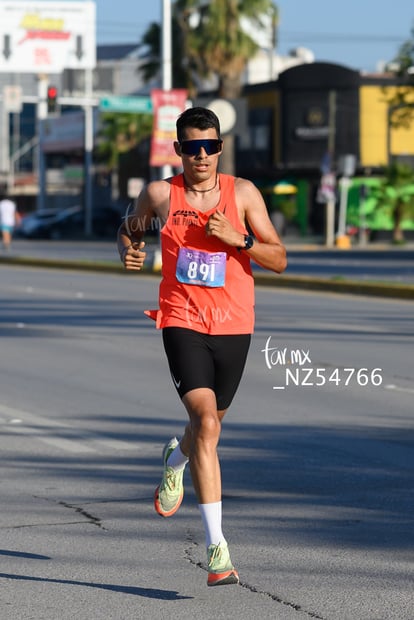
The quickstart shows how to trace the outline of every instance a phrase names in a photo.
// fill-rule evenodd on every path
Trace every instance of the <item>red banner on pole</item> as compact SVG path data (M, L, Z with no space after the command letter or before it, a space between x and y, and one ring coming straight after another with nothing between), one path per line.
M178 117L186 108L187 90L183 89L174 89L169 91L165 91L160 89L152 89L151 96L153 109L154 119L150 156L150 166L159 167L166 165L177 167L181 166L181 159L175 154L173 143L176 138L176 121Z

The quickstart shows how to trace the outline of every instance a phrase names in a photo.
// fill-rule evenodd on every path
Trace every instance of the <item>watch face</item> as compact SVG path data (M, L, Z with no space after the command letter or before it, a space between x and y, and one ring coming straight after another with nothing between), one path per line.
M252 246L254 241L252 236L250 235L246 235L245 238L245 249L249 250Z

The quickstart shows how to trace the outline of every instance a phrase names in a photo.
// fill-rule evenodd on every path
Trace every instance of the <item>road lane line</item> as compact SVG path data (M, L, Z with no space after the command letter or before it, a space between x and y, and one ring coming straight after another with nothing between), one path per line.
M393 384L384 385L385 389L395 391L410 393L414 393L414 389L412 388L407 388L401 387L397 385Z
M17 434L34 435L38 440L62 450L75 453L98 452L105 448L113 450L137 450L137 444L136 443L114 439L92 431L86 430L82 430L71 425L56 421L52 419L39 416L23 410L10 407L0 403L0 414L3 419L3 424L7 425L9 431ZM75 440L68 437L57 437L53 435L67 433L68 435L75 432L77 436Z

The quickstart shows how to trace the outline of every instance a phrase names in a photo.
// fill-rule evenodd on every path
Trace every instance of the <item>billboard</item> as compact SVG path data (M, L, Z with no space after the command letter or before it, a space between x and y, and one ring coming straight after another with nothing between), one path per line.
M176 122L177 118L186 108L187 90L183 89L174 89L169 91L165 91L160 89L152 89L151 95L154 117L154 121L150 153L150 165L156 167L161 167L165 165L169 165L177 167L181 165L181 158L175 154L173 143L176 139Z
M0 72L48 74L61 72L65 69L93 69L96 64L96 11L94 2L75 2L19 0L7 1L0 0Z

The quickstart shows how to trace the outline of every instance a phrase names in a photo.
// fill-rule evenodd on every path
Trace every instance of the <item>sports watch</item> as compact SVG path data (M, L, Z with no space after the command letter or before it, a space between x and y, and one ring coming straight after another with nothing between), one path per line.
M244 246L243 246L238 249L243 250L250 250L254 243L254 239L252 235L244 235Z

